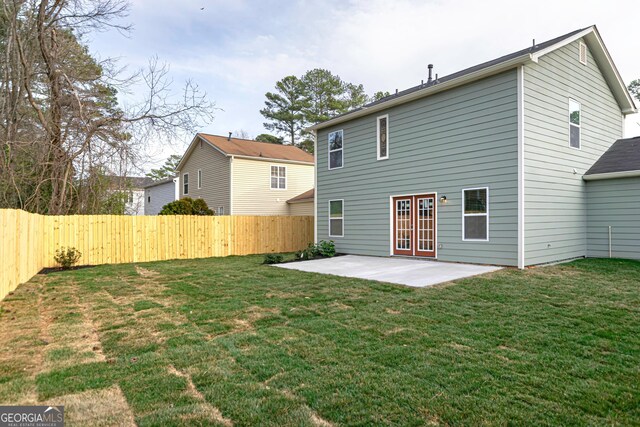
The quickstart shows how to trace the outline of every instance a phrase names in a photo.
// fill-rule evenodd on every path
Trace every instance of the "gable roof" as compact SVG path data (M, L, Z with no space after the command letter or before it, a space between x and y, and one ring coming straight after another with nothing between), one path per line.
M204 141L224 155L228 157L239 157L299 163L314 164L314 156L297 147L290 145L273 144L238 138L230 138L225 136L197 133L192 142L176 168L179 171L190 155L198 140Z
M288 200L287 199L287 203L301 203L305 202L314 201L315 191L313 187L312 189L311 189Z
M640 176L640 137L619 139L603 154L585 174L584 179L589 180L612 178L621 177Z
M174 176L156 181L154 181L144 186L144 188L149 188L168 183L174 183L174 180L177 178Z
M148 177L130 177L114 175L110 175L106 177L109 183L114 187L122 189L141 189L153 182L153 179Z
M437 79L429 84L425 83L405 90L373 102L310 127L305 130L316 130L328 127L358 117L424 97L496 74L530 62L538 62L539 58L576 40L583 38L600 67L607 82L622 111L625 115L637 112L636 106L607 50L595 25L577 30L544 42L459 71Z

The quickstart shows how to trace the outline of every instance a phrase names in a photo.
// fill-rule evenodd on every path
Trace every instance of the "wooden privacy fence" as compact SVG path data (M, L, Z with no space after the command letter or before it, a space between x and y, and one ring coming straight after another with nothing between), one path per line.
M55 252L62 247L74 247L82 253L79 264L84 265L110 264L210 257L296 251L305 248L313 239L313 217L303 216L126 216L104 215L45 216L17 210L0 209L0 300L20 283L26 282L43 268L56 266L54 259Z

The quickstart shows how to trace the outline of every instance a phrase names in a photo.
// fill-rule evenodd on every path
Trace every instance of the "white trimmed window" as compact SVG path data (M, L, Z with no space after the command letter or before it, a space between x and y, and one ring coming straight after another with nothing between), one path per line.
M275 166L271 165L270 188L273 189L286 189L286 166Z
M489 197L489 191L487 187L483 188L477 188L465 189L462 191L463 199L463 209L462 236L464 241L489 241L489 211L488 207Z
M224 215L224 208L225 207L221 206L216 209L216 215Z
M584 65L587 65L587 57L588 59L587 52L587 47L583 42L579 42L579 62Z
M377 117L377 159L380 160L388 159L389 155L389 116L387 115Z
M183 193L184 195L188 195L189 193L189 175L188 173L184 173L183 176Z
M329 237L343 237L344 233L344 219L343 210L344 200L329 200Z
M580 149L581 145L580 138L581 140L581 106L579 102L569 98L569 119L570 141L570 147Z
M202 188L202 171L199 169L197 172L197 188L200 189Z
M328 138L328 148L329 156L328 160L329 166L327 167L331 170L343 167L343 130L340 130L329 133Z

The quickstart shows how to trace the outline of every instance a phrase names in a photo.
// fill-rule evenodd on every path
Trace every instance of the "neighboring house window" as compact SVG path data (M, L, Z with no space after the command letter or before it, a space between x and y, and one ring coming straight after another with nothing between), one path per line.
M462 225L463 233L463 240L472 240L487 241L489 232L488 188L463 189L463 221Z
M183 174L183 193L184 195L188 195L189 193L189 175L190 174L187 173Z
M580 103L572 99L569 99L569 117L570 139L570 147L579 149L581 145L580 141L581 127L581 107Z
M343 167L343 130L340 130L329 133L328 137L329 159L329 169L334 169Z
M388 115L377 117L377 159L379 160L388 159L389 155L389 144Z
M271 189L286 189L286 167L282 166L271 166L271 179L270 177L271 185Z
M216 211L216 215L224 215L224 207L222 206L220 207L218 207Z
M329 237L343 237L344 233L344 223L343 208L344 200L329 200Z
M200 189L202 188L202 171L200 170L198 170L197 183L197 188Z
M128 201L129 203L133 203L133 193L131 192L129 192L128 197Z
M587 47L584 43L580 42L579 45L579 60L583 65L587 65Z

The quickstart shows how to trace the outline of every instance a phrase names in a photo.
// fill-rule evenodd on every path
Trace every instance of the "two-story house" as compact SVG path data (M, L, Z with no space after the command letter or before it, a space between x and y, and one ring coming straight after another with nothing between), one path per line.
M179 179L179 197L203 198L217 215L314 215L313 201L308 199L302 200L297 198L312 189L314 184L314 156L295 146L265 143L244 139L198 133L192 141L176 169Z
M584 179L585 174L623 133L624 117L637 110L595 26L591 26L447 76L428 80L421 84L309 128L316 133L316 240L334 240L338 252L379 256L422 256L447 261L505 265L521 267L590 255L588 232L588 221L600 222L595 232L602 246L607 223L621 235L640 229L640 216L623 226L602 208L589 214L588 188L593 181ZM624 255L640 258L639 242ZM635 189L635 200L640 197L640 179L629 184ZM627 217L636 204L623 206L621 215Z

